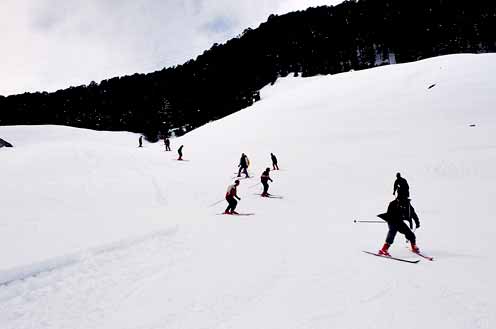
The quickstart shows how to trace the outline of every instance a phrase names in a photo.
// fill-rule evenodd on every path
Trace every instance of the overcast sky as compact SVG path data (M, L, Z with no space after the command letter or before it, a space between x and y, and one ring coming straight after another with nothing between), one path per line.
M50 91L88 83L93 80L99 82L103 79L139 72L146 73L182 63L200 54L214 43L222 43L238 35L248 27L255 28L272 13L279 14L314 6L339 4L341 0L58 0L0 0L0 96L31 91Z

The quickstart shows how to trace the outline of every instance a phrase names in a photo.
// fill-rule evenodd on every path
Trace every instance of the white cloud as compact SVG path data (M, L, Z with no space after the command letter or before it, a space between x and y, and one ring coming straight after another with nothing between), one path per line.
M0 94L5 95L27 91L52 91L73 85L86 84L93 80L98 81L115 76L140 72L145 73L185 62L201 53L215 43L221 43L239 34L248 27L256 27L272 13L280 14L313 6L328 4L336 4L342 1L293 0L167 0L1 0L0 5Z

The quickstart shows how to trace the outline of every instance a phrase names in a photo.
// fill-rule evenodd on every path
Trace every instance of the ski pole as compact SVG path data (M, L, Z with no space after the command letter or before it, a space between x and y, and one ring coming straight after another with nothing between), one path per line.
M253 185L248 187L248 188L252 189L251 188L255 187L261 183L259 182Z
M354 223L385 223L385 221L373 220L354 220Z
M208 208L212 207L222 202L223 200L224 202L224 199L220 199L222 200L217 201L212 204L208 206Z

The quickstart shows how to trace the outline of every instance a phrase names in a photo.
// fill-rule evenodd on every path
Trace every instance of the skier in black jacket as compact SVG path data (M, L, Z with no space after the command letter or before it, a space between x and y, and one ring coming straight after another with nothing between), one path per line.
M266 170L262 173L261 178L261 182L263 186L264 189L262 194L260 195L267 198L269 195L268 190L269 186L268 183L269 179L272 183L274 181L269 177L270 168L266 168Z
M271 157L273 168L273 170L279 170L278 163L278 161L276 157L273 153L271 153Z
M393 194L394 196L397 191L397 196L398 198L403 200L408 199L410 195L409 190L409 186L407 180L404 178L400 176L402 175L398 172L396 175L396 179L394 183L393 190Z
M410 200L397 198L390 203L387 210L387 213L378 215L381 218L387 222L389 229L384 246L377 252L381 255L390 256L388 252L389 247L393 244L397 232L403 233L410 242L412 251L418 253L419 249L416 244L416 237L410 228L412 228L412 218L415 223L417 229L420 227L419 219L413 207L410 203ZM410 227L408 227L405 221L409 221Z
M240 177L242 170L247 178L249 178L248 171L247 173L248 164L248 160L247 156L243 153L242 152L239 165L238 164L239 169L237 177Z
M178 150L178 156L179 154L178 160L183 160L182 158L183 154L182 153L183 145L181 145Z

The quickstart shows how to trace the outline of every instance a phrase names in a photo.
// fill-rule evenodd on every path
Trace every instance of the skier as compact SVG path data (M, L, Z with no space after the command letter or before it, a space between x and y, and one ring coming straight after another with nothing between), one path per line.
M261 178L261 182L264 188L263 193L260 195L263 197L267 197L271 194L268 193L268 189L269 187L268 183L269 179L272 183L273 181L269 175L270 168L266 168L266 170L262 173Z
M228 203L228 206L224 212L224 214L240 214L235 211L235 210L237 203L236 199L240 200L242 199L237 196L237 185L238 187L240 182L239 180L235 180L234 184L228 186L228 187L225 198Z
M273 168L273 170L279 170L279 169L276 156L272 153L271 152L271 157Z
M165 151L171 151L170 146L170 141L168 137L165 137L164 142L165 147Z
M409 186L406 179L402 177L400 173L399 172L396 174L396 178L397 177L394 183L393 190L393 194L394 196L397 191L397 198L400 199L406 200L410 197L409 190Z
M411 250L416 253L419 253L420 251L416 244L416 235L411 231L412 223L412 218L415 222L416 228L420 227L419 219L409 199L402 199L398 197L389 204L387 211L387 213L378 215L381 218L387 222L389 229L385 243L378 253L379 255L390 256L388 249L393 243L397 232L404 234L411 244ZM410 229L406 224L405 221L410 222Z
M178 154L179 156L178 160L183 160L182 157L182 153L183 145L181 145L178 150Z
M142 147L142 142L143 136L140 136L139 139L139 147Z
M249 161L247 156L243 153L242 152L239 165L238 164L239 169L237 177L240 177L242 170L247 178L249 178L249 176L247 170Z

